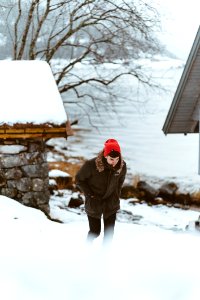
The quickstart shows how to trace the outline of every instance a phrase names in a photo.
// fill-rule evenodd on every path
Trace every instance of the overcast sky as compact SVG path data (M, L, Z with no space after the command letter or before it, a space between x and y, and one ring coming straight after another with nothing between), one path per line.
M158 6L158 10L162 15L162 25L163 33L161 37L162 42L166 44L168 49L172 52L176 54L180 58L187 59L189 52L191 48L198 29L200 23L199 10L199 0L182 1L180 0L155 0Z

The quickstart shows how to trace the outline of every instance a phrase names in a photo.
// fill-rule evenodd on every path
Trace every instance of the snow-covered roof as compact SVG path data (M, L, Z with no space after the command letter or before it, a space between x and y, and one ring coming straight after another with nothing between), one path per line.
M18 123L23 124L29 123L34 124L46 124L48 123L58 125L66 123L67 119L65 109L50 67L47 62L35 60L29 61L16 61L2 60L0 63L0 101L1 105L0 114L0 125L6 124L11 125Z

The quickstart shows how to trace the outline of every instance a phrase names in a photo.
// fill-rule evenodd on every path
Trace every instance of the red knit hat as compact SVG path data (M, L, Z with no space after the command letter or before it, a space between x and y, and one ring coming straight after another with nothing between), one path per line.
M104 157L105 157L111 153L113 151L119 153L120 156L121 151L120 147L118 143L115 139L108 139L104 144ZM115 156L117 156L116 154Z

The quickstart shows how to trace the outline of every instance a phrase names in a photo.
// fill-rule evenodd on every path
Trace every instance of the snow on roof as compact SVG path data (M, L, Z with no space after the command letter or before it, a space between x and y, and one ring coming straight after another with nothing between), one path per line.
M5 123L9 125L12 125L16 123L30 123L37 124L52 123L56 125L60 125L67 122L67 118L65 109L50 67L47 62L35 60L27 61L16 61L2 60L0 63L0 101L1 105L0 114L0 125Z

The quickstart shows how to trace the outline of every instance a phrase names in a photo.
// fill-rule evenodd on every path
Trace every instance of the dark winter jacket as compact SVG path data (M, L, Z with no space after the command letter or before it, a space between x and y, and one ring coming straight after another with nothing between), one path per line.
M121 156L118 164L114 168L108 164L106 160L103 155L103 152L100 152L98 156L92 159L85 162L85 163L78 172L76 176L76 183L78 188L84 193L85 197L85 210L88 215L97 218L101 218L102 214L105 219L119 210L120 206L119 198L122 186L125 178L126 172L126 165Z

